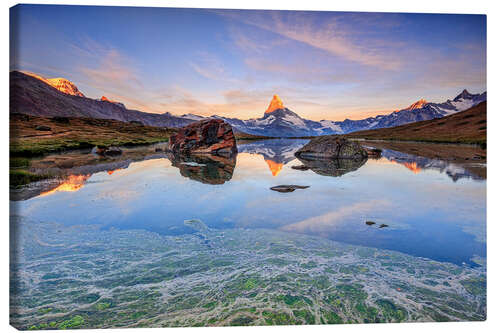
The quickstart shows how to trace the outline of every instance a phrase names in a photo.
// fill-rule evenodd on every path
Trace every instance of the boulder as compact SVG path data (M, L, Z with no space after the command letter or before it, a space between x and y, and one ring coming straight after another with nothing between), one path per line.
M189 154L202 154L225 155L231 155L237 152L236 140L231 125L220 119L204 119L179 129L177 133L171 136L169 142L167 150L174 153Z
M361 160L367 158L368 155L365 149L357 142L348 140L342 137L334 136L322 136L311 139L309 143L304 146L295 153L295 156L310 159L350 159Z

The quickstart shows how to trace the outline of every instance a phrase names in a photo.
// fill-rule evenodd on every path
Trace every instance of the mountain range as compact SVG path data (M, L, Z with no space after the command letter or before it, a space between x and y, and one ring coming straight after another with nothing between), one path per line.
M186 114L179 117L166 112L162 114L150 113L127 109L123 103L110 100L103 96L100 100L86 97L78 89L75 84L64 78L47 79L36 74L14 71L10 72L10 112L44 116L87 117L105 119L114 119L127 122L133 121L142 123L149 126L168 127L181 127L193 122L206 118L195 114ZM231 124L236 131L259 136L282 137L299 137L349 133L364 130L398 126L414 122L439 118L465 110L486 100L486 92L479 94L472 94L464 89L458 96L441 103L426 102L423 98L404 109L398 110L386 115L380 115L360 120L354 120L346 119L342 121L323 120L317 121L306 119L284 106L283 102L278 95L274 95L268 107L261 118L243 120L236 118L221 117L216 115L209 117L222 119Z
M127 109L122 103L111 101L104 97L100 100L85 97L74 84L65 79L46 79L37 75L15 71L10 71L10 112L49 117L61 116L66 117L76 117L106 119L113 119L125 122L140 122L145 125L161 127L182 127L192 122L192 120L174 116L169 113L159 114Z
M326 120L316 121L305 119L284 106L279 96L275 95L262 118L244 120L233 118L214 117L221 118L228 122L239 131L250 134L279 137L299 137L338 134L345 134L365 130L392 127L420 121L444 117L470 108L486 100L486 92L479 94L472 94L464 90L452 100L448 100L442 103L432 103L421 99L404 109L398 110L386 115L380 115L360 120L352 120L336 121ZM190 119L195 119L196 115L189 115Z

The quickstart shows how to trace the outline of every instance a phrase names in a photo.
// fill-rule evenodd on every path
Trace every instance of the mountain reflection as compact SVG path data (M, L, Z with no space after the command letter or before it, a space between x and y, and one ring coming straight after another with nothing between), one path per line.
M478 172L472 172L474 166L475 167L481 169L484 167L480 165L466 165L452 162L441 159L424 157L401 152L389 149L383 149L382 156L391 162L402 165L415 174L419 173L423 170L433 169L446 174L455 182L460 179L465 178L476 180L485 180L485 174Z
M40 193L40 196L43 196L50 195L57 192L74 192L80 190L84 185L88 178L90 178L91 174L87 174L83 175L69 175L67 179L66 179L60 184L56 187L50 190Z
M296 139L273 139L271 140L264 140L241 144L238 145L238 152L243 153L258 154L262 156L267 164L273 176L277 176L282 170L283 166L295 159L294 153L310 140Z

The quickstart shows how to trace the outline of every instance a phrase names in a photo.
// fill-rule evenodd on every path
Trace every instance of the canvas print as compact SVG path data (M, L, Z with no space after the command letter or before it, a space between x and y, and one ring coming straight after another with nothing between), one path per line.
M10 11L10 324L21 330L202 326L323 325L339 324L486 321L486 15L395 13L32 5L16 5Z

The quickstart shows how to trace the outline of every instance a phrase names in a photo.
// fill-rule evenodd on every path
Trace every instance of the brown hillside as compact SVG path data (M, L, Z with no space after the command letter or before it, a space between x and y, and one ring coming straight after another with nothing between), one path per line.
M448 116L442 118L412 123L395 127L361 131L350 133L344 136L354 138L392 140L413 141L438 142L469 143L486 143L486 130L487 126L486 111L486 102L483 102L467 110Z

